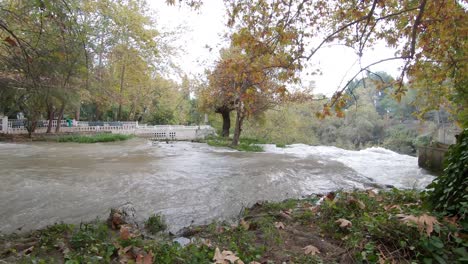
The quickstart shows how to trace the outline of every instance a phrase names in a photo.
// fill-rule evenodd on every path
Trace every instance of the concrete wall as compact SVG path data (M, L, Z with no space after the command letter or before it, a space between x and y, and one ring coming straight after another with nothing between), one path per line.
M448 151L448 145L438 144L436 146L418 147L418 165L421 167L431 171L439 173L443 172L444 167L443 164L446 152Z

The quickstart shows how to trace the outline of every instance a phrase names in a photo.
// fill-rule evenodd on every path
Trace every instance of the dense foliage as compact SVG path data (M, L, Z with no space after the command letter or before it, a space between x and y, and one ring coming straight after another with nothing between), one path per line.
M144 0L117 1L111 0L90 0L84 1L68 0L20 1L0 0L0 113L15 119L18 113L22 113L28 120L28 126L32 132L40 119L63 119L64 116L78 120L131 120L162 124L186 124L198 121L199 117L192 114L197 108L189 96L194 84L186 76L179 82L163 77L178 70L171 59L177 53L171 44L178 33L159 30L155 19ZM52 132L50 122L48 132Z
M457 144L451 146L447 154L445 162L445 169L443 174L435 179L428 187L429 199L435 209L443 212L449 215L454 215L460 218L464 222L466 231L468 228L468 176L468 129L465 129L459 136Z

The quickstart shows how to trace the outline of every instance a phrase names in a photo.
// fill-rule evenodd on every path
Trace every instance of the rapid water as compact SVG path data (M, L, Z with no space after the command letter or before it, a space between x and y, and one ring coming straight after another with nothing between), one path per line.
M207 146L206 144L182 142L153 144L143 139L134 139L124 142L89 144L61 143L28 143L22 144L0 143L0 232L5 233L40 228L57 222L76 223L93 220L98 217L103 219L109 214L109 208L129 204L135 208L141 221L154 213L163 213L173 232L191 224L203 224L210 221L227 219L237 216L242 208L261 200L280 200L315 193L322 193L338 189L369 188L378 185L392 185L398 188L424 188L434 177L418 167L416 158L398 154L382 148L372 148L360 151L351 151L331 147L296 144L283 148L277 148L273 145L265 145L265 153L247 153Z

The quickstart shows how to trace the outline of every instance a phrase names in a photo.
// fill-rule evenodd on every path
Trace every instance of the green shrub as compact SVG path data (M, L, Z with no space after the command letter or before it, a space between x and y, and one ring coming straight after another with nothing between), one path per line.
M463 221L467 221L466 217L468 210L468 133L468 129L465 129L461 134L457 143L457 144L451 146L446 155L445 166L444 173L433 181L428 187L428 199L434 209L435 209L450 215L458 215Z
M149 217L145 224L146 229L152 234L155 234L161 231L164 231L167 227L167 226L163 217L159 214L153 214L153 215Z

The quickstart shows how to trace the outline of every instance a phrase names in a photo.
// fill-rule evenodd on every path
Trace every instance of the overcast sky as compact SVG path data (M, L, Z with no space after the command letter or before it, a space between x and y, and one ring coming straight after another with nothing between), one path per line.
M169 30L174 30L179 27L186 27L185 33L180 36L175 44L182 47L184 51L176 61L185 72L190 75L203 74L205 68L213 66L215 61L219 58L219 49L228 45L222 37L227 30L226 23L225 7L222 0L216 0L204 1L204 4L199 11L193 11L186 7L172 6L167 6L164 0L148 0L151 7L156 13L157 23L159 27L163 27ZM303 85L307 86L311 80L315 81L316 85L315 93L321 93L330 95L349 80L359 69L359 65L358 58L351 49L337 45L321 49L311 60L314 67L318 67L323 74L318 76L302 75ZM361 60L363 66L367 65L380 59L388 58L393 56L394 50L385 47L385 45L380 45L371 52L366 53ZM398 75L398 68L402 66L400 61L393 61L373 67L372 71L385 71L395 77Z

